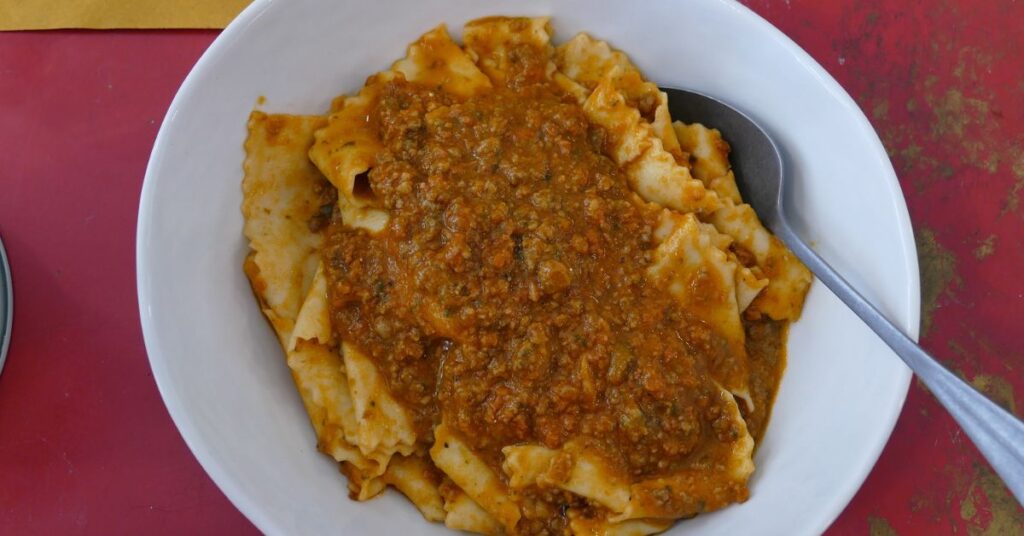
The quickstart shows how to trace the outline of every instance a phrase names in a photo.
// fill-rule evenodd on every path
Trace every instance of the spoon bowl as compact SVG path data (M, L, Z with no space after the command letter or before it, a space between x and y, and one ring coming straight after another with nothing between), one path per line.
M687 123L699 123L718 129L731 146L730 161L743 199L750 204L767 227L772 228L778 221L782 204L784 180L759 180L764 177L784 177L784 167L780 151L769 134L748 116L727 104L710 96L687 90L662 88L669 96L669 111L672 118ZM742 180L748 177L759 177L758 181Z
M687 123L699 123L719 130L732 147L730 159L738 187L743 198L754 210L765 226L775 233L814 274L848 306L910 367L954 418L1001 477L1018 501L1024 504L1024 423L1006 410L992 402L943 366L885 317L796 234L788 222L785 206L786 173L781 151L768 133L747 115L718 99L692 91L670 88L661 88L667 93L671 117Z

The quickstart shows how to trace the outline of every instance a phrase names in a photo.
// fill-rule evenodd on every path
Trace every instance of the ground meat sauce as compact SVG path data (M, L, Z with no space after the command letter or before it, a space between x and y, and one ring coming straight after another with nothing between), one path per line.
M384 376L394 396L411 412L420 439L432 441L432 429L443 417L500 476L503 446L536 442L555 449L571 438L585 438L625 475L638 479L670 473L698 457L705 437L737 434L724 414L705 363L721 343L707 325L690 317L669 294L646 279L659 209L633 195L620 169L603 154L605 132L589 123L579 105L544 80L543 69L530 68L511 75L507 87L458 103L445 94L396 79L385 84L369 120L384 147L370 173L357 179L357 190L390 213L389 225L377 236L345 225L337 211L329 222L323 254L331 291L332 323L339 337L367 353ZM748 417L759 436L783 365L784 325L747 320L747 343L754 365L752 392L759 409ZM564 511L572 499L566 493L536 491L533 500L547 506L537 511L557 514L547 520L525 513L518 531L559 533L565 527Z
M747 412L744 404L739 405L749 431L755 442L755 446L760 444L770 417L772 405L785 367L785 352L788 327L788 322L765 319L744 320L750 377L749 389L755 410Z

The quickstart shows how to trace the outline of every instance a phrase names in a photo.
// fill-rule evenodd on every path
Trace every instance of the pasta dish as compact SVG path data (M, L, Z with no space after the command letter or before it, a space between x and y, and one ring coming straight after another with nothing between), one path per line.
M786 329L799 316L811 278L806 268L765 228L741 197L729 164L729 145L714 128L672 121L666 96L621 52L583 33L555 47L547 18L490 17L465 24L461 46L440 25L409 45L406 56L368 79L359 92L338 97L323 117L251 113L243 178L245 233L251 247L244 268L263 312L277 335L323 453L337 461L354 500L368 500L390 485L408 497L426 519L457 529L486 534L654 534L676 521L746 500L755 444L763 434L784 365Z

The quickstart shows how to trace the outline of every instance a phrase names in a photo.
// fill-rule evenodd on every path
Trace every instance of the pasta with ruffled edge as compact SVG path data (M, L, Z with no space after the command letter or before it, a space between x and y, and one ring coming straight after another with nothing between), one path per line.
M442 520L444 515L436 477L430 476L434 469L424 454L415 454L408 446L408 433L400 450L409 453L409 457L398 455L398 463L389 463L394 453L374 448L359 448L359 431L364 422L373 422L378 430L388 430L381 422L365 419L356 414L345 366L331 329L326 299L327 293L317 252L322 236L309 228L308 222L321 211L323 198L316 193L318 184L324 177L305 155L314 141L313 132L325 124L324 117L276 115L254 112L249 123L243 184L245 231L251 250L243 268L267 318L286 352L287 363L316 435L318 449L342 464L342 472L348 475L353 498L365 500L375 496L389 483L406 494L429 520ZM364 446L380 445L372 431ZM380 389L370 380L371 391Z
M668 112L667 95L654 84L645 80L624 54L582 33L552 51L550 36L539 30L547 27L547 19L513 19L490 18L468 23L466 33L466 47L478 61L495 63L490 56L506 56L505 47L529 43L551 55L553 64L572 82L554 81L576 95L589 119L606 129L610 135L609 153L616 162L625 168L633 189L646 200L678 211L705 213L717 211L721 205L715 193L690 174L688 153L682 152ZM741 264L728 249L731 240L710 227L684 226L678 214L668 213L659 232L662 243L655 252L656 260L649 273L653 279L661 282L692 310L696 310L729 341L728 355L717 361L713 372L720 383L753 407L749 392L744 332L739 315L767 283ZM514 38L510 27L516 23L529 38ZM690 299L696 295L690 287L699 282L702 288L700 300ZM688 242L680 240L680 233L689 230L694 238ZM592 91L586 98L573 84ZM690 243L689 254L681 248ZM550 77L554 71L547 69L544 73Z
M680 164L692 163L692 175L702 182L707 189L715 193L720 201L719 208L703 212L703 217L721 232L733 238L739 246L754 255L756 261L750 266L740 265L739 307L742 312L753 302L753 312L765 314L776 320L797 320L811 279L810 273L782 243L765 229L749 205L742 203L728 159L729 147L718 131L698 124L687 125L669 118L666 95L650 82L644 82L638 70L623 52L613 49L606 43L582 33L557 48L556 63L560 71L577 84L592 90L605 83L620 90L626 101L638 109L661 140L666 150L673 154Z
M665 520L713 509L744 498L753 444L732 397L723 389L722 400L733 426L734 456L724 469L737 485L710 498L671 505L650 499L654 491L669 488L685 492L690 481L684 473L625 486L625 480L603 472L603 462L570 444L557 451L543 447L507 447L505 476L494 473L441 424L436 430L430 458L416 451L417 441L399 403L390 398L371 361L352 346L332 339L321 273L312 271L318 239L315 232L304 233L294 225L298 214L311 214L308 198L275 203L273 196L246 191L246 207L262 204L263 213L244 207L252 249L245 268L265 312L288 353L288 361L316 431L321 450L342 462L343 470L359 487L352 494L363 501L390 483L406 494L429 520L444 520L449 527L489 534L513 530L520 515L513 488L528 485L555 486L592 500L615 514L605 519L589 518L574 510L568 512L573 533L602 534L652 534L670 526ZM589 118L611 132L609 152L626 170L632 186L644 198L676 210L700 214L733 238L725 237L694 218L668 213L649 276L685 301L695 273L712 273L719 305L703 305L713 323L735 334L739 314L766 284L728 250L734 239L761 260L778 253L770 237L765 248L763 236L736 229L752 227L748 216L727 218L740 202L730 170L720 174L722 151L707 151L708 132L688 137L685 125L670 126L664 93L644 80L624 55L582 34L559 48L545 74L581 102ZM337 98L325 127L322 118L306 118L306 122L319 128L308 156L339 191L338 206L348 224L377 233L387 225L388 216L357 184L372 167L379 143L364 123L382 84L396 76L435 87L464 99L507 82L508 44L551 48L548 19L512 19L497 17L470 22L466 29L466 52L452 41L442 26L424 35L392 69L371 77L357 96ZM757 309L776 318L794 318L803 303L799 269L775 270L772 274L791 281L788 291L801 297ZM246 182L249 186L274 174L253 170L261 157L256 143L247 143ZM317 177L291 147L281 154L263 158L269 168L284 162ZM543 464L568 455L573 458L569 474L555 475ZM263 180L271 190L298 191L296 184ZM730 373L717 373L735 394L743 395ZM282 254L280 263L257 261L267 252ZM250 141L259 139L259 120L250 123ZM452 479L435 476L431 460ZM272 230L255 230L261 221ZM305 301L296 299L308 288ZM269 283L264 272L274 273Z
M717 129L711 129L699 124L687 125L677 121L673 125L682 146L694 156L693 174L724 199L723 207L706 218L719 230L735 239L737 245L754 257L749 264L766 282L765 288L749 301L751 312L764 314L775 320L798 320L804 299L812 280L811 273L781 241L765 229L751 206L743 203L728 159L730 148Z

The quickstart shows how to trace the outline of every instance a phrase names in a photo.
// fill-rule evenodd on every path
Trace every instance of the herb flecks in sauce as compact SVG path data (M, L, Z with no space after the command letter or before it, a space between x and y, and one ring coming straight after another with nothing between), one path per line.
M707 325L691 317L671 296L644 276L656 244L652 236L661 208L638 199L615 164L602 154L605 133L588 122L580 106L546 81L535 57L522 50L523 69L509 77L508 86L458 103L440 92L395 79L384 84L369 120L384 146L367 178L370 195L391 215L387 228L375 236L346 226L336 211L329 225L323 255L331 289L332 322L339 337L368 353L396 396L411 412L420 437L430 441L432 427L444 418L499 475L504 446L534 442L556 449L572 438L584 438L630 480L655 477L715 462L706 438L737 435L705 363L722 343ZM747 321L748 350L752 361L752 393L759 408L748 417L754 437L760 437L783 364L784 325ZM516 530L557 532L565 518L532 519L527 515ZM544 511L566 511L567 493L536 491Z

